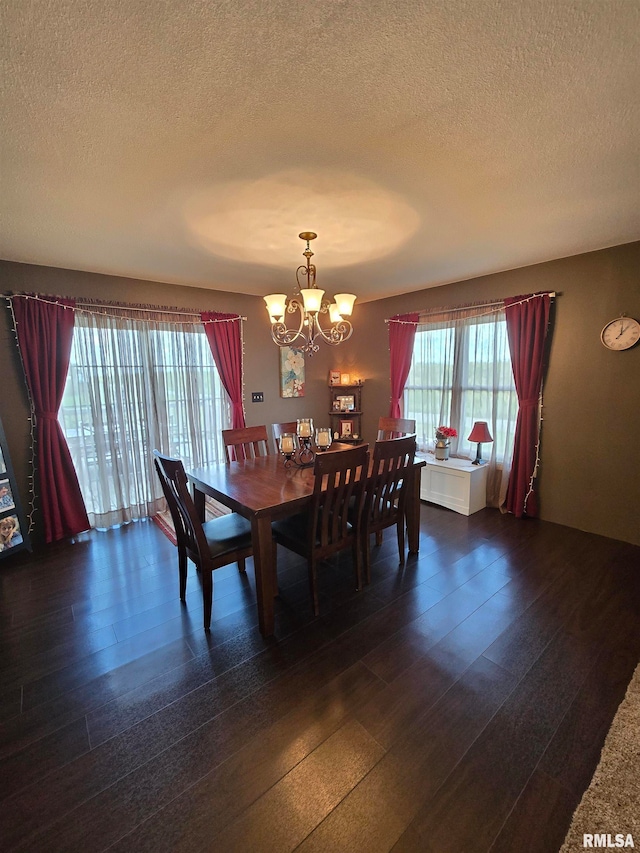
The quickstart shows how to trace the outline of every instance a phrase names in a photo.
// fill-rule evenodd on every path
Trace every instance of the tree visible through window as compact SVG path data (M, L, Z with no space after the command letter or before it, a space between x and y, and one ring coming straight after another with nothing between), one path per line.
M452 454L475 458L476 445L467 440L475 420L487 421L494 443L483 447L483 459L491 459L493 467L498 466L504 471L510 468L518 403L513 378L504 311L487 316L419 325L416 334L412 363L404 393L404 417L415 419L418 443L422 450L433 450L436 428L440 425L452 426L458 431L458 438L452 441Z

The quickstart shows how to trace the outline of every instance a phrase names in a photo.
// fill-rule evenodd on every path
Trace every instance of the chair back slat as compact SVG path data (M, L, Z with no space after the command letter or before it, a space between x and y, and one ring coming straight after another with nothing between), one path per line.
M200 519L187 485L187 480L183 464L180 460L164 456L156 450L154 454L154 462L169 508L174 525L178 542L183 536L183 544L199 565L202 571L207 568L210 557L210 552Z
M362 509L365 482L368 469L368 445L361 445L344 451L317 455L314 470L315 477L313 505L310 517L309 547L315 549L319 554L332 553L348 546L353 535L353 528L349 523L351 506L351 519L359 519Z
M416 424L415 419L391 418L379 417L377 440L388 440L415 434Z
M413 466L416 449L415 435L402 438L379 441L374 445L372 473L367 483L364 500L364 521L371 530L381 529L391 524L403 515L408 480L413 474Z
M241 461L271 454L265 425L236 429L222 430L222 434L227 462L236 461Z

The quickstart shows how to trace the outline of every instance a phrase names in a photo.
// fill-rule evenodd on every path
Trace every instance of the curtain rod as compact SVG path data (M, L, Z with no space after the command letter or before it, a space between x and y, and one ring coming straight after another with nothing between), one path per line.
M186 311L165 309L149 307L139 307L124 303L114 304L107 304L97 303L82 297L76 297L76 302L88 307L85 308L62 305L64 309L84 311L86 313L92 313L88 308L100 308L119 311L133 311L157 314L169 314L175 316L182 316L200 319L200 314L209 312ZM39 295L21 294L5 294L5 297L8 301L17 296L47 303L59 305L57 301L43 297ZM244 321L248 318L238 314L237 318L232 318L225 320L214 320L206 322L231 322L236 319Z
M423 317L432 314L463 312L478 309L504 307L504 300L499 300L495 301L482 303L473 303L465 306L449 307L439 307L413 312L406 313L416 313ZM524 298L520 302L512 304L518 304L540 296L547 295L551 298L556 298L556 291L533 294ZM393 322L403 324L416 325L409 321L397 320L393 318L389 318L384 321L386 324Z

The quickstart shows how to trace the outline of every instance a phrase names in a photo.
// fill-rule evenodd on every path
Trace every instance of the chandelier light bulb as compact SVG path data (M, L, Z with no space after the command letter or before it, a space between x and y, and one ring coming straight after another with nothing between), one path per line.
M340 293L335 295L335 301L338 307L338 311L341 316L350 316L352 313L354 303L356 299L355 295L347 293Z
M334 302L329 305L329 314L331 325L341 321L342 317L340 313L338 305Z
M308 313L317 313L321 308L323 296L325 291L317 288L309 288L300 290L303 301L304 310Z
M264 298L268 312L272 322L277 322L284 316L286 308L286 294L272 294L265 297Z

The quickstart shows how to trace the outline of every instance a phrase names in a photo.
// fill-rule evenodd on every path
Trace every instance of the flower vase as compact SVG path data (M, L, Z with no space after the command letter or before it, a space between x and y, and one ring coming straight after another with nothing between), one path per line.
M447 439L437 439L435 446L435 459L439 461L446 461L449 459L450 447L450 441Z

